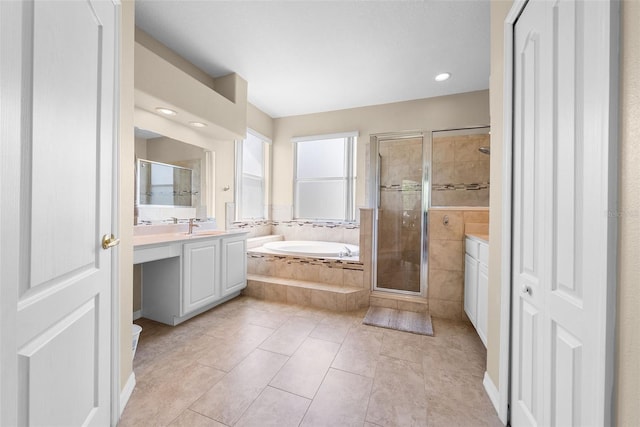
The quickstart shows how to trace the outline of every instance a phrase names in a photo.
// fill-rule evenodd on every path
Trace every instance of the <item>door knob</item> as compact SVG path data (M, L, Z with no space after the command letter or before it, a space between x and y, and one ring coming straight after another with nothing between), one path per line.
M528 286L524 284L523 284L521 288L522 293L531 294L531 288Z
M109 235L105 234L102 238L102 248L106 250L107 249L111 248L118 245L120 243L120 239L114 238L116 237L112 234Z

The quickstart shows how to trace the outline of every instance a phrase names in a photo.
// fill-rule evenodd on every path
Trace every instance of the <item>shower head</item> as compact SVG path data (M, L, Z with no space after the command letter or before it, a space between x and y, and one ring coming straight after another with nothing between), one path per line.
M479 147L478 150L479 151L484 154L490 155L490 147L486 147L487 146L483 147Z

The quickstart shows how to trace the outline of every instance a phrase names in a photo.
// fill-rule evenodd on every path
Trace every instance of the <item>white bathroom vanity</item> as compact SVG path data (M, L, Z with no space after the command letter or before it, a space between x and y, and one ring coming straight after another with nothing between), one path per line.
M487 342L488 296L488 236L480 235L467 234L465 242L464 308L467 315L474 326L481 340L486 348Z
M237 296L246 286L247 281L246 244L246 232L203 230L188 234L184 231L141 235L134 235L134 264L142 264L142 302L141 313L142 317L171 325L176 325Z

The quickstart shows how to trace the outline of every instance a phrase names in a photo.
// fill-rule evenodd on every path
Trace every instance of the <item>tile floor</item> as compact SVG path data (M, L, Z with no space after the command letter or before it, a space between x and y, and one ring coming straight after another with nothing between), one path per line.
M485 363L485 350L470 324L434 319L434 338L361 325L366 310L342 313L240 297L173 328L145 319L136 320L143 328L134 363L137 384L118 426L366 426L501 426L482 385Z

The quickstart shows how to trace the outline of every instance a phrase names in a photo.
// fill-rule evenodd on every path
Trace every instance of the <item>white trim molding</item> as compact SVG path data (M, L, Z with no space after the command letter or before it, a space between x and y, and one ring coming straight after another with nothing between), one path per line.
M499 412L500 400L500 394L497 388L486 371L485 370L483 381L483 385L486 392L488 396L496 411ZM503 421L505 424L507 423Z
M511 332L511 307L512 223L512 199L513 115L513 61L514 27L527 2L526 0L516 0L504 22L504 38L503 125L502 170L502 188L501 265L500 280L501 284L500 295L501 300L500 311L499 371L498 380L498 404L496 408L500 421L507 426L509 414L510 382Z
M136 373L132 372L129 377L127 381L120 394L120 399L119 412L120 418L134 390L136 383L135 374Z
M330 134L325 134L295 137L291 138L291 142L296 143L298 142L313 141L329 139L348 138L356 138L360 135L358 131L351 131L349 132L338 133Z

